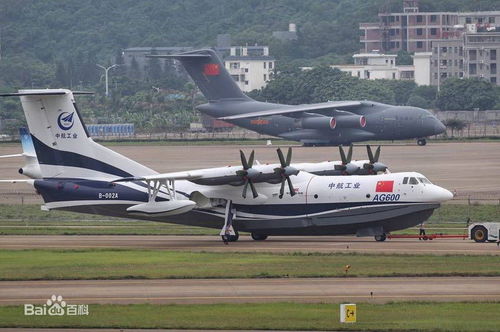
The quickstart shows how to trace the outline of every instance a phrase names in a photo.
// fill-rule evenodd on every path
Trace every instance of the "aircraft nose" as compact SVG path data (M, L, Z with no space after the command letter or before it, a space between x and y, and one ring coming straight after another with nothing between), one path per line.
M435 198L436 201L441 202L449 201L450 200L454 198L453 193L446 189L438 186L435 186L434 194Z
M446 127L440 120L436 118L435 120L434 129L436 135L439 134L443 133L446 129Z

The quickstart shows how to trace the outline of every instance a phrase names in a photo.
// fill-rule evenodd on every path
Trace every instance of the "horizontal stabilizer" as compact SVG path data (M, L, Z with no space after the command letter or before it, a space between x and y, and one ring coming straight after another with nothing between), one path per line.
M180 53L180 54L160 55L146 55L147 58L210 58L210 55L208 54L186 54Z
M316 104L302 105L292 106L274 109L263 111L247 113L218 118L221 120L232 120L248 118L268 116L292 114L292 113L309 112L322 111L331 109L346 108L361 106L363 104L358 101L341 101L337 102L329 102Z
M34 184L34 180L32 179L12 179L10 180L0 180L0 184L5 183L9 183L13 184L18 183L23 183Z
M25 155L23 154L14 154L10 155L1 155L0 158L8 158L17 157L21 157Z
M48 92L41 91L38 91L34 92L24 92L10 93L0 94L0 97L22 96L47 96L60 95L64 95L67 93L64 91L46 91ZM73 95L91 95L95 93L93 92L81 91L73 91Z

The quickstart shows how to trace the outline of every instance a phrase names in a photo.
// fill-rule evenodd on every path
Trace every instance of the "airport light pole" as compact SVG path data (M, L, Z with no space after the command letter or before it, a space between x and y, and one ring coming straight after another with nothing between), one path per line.
M97 66L103 69L104 69L105 73L105 86L106 84L105 91L105 96L108 97L109 95L108 77L108 71L113 68L119 66L118 64L114 64L108 67L105 67L101 65L97 64Z

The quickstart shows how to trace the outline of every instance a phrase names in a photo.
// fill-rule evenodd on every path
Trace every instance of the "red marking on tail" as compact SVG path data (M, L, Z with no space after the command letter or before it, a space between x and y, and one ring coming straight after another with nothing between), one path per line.
M209 63L204 65L204 71L203 73L208 76L215 76L220 74L220 68L219 64L213 63Z

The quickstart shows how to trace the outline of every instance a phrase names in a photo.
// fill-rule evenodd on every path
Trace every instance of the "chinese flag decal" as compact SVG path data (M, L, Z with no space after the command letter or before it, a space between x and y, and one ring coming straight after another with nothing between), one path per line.
M220 69L219 64L211 63L204 65L204 69L203 73L208 76L215 76L220 74Z
M376 192L393 192L393 189L394 181L378 181L376 187Z

